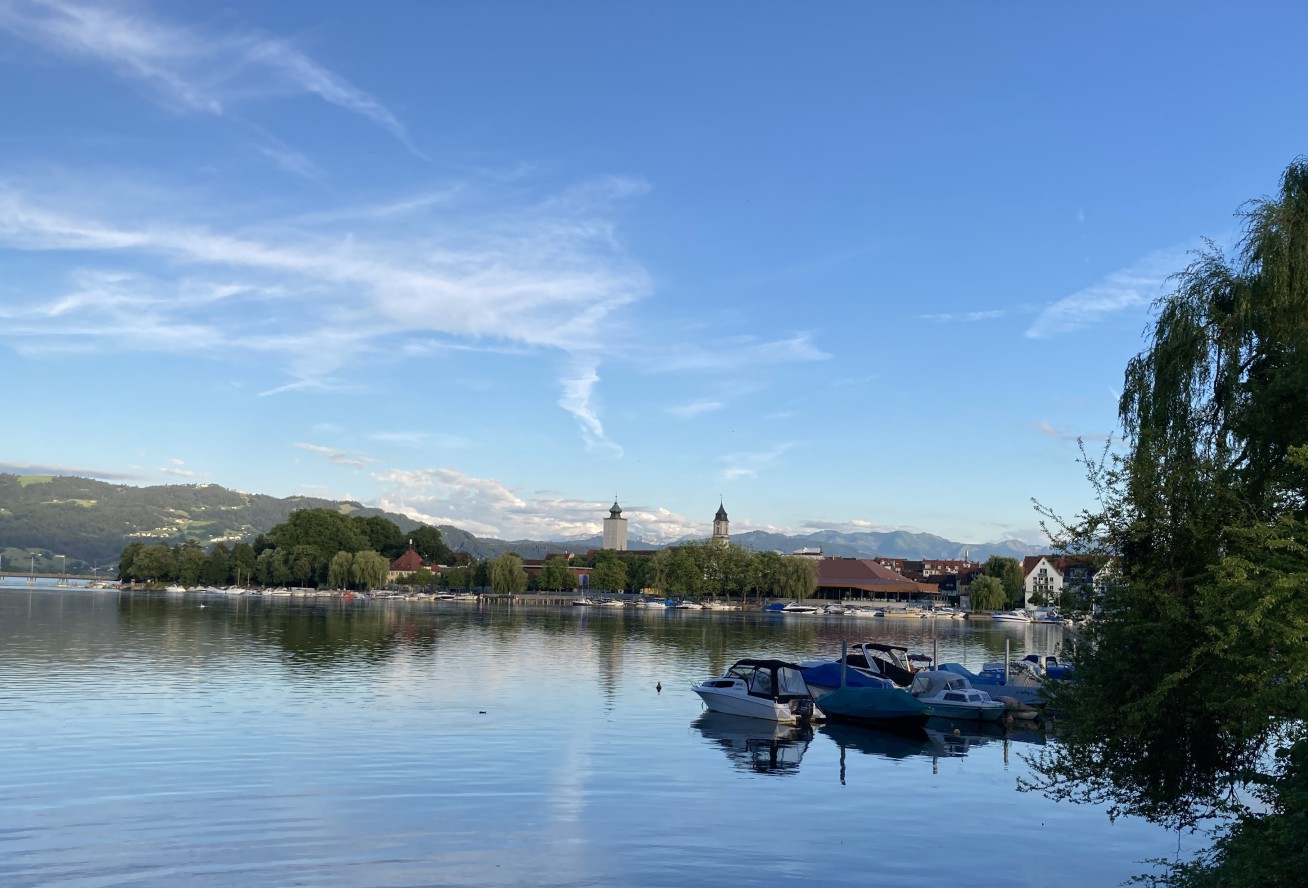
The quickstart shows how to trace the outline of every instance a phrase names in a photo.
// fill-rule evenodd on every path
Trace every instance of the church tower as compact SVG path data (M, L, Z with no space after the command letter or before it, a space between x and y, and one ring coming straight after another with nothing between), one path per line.
M729 542L729 523L727 514L724 507L721 503L715 515L713 523L713 532L711 540L712 544L726 546Z
M603 522L602 549L606 550L627 551L627 519L621 517L621 509L615 497L614 503L610 510L609 515Z

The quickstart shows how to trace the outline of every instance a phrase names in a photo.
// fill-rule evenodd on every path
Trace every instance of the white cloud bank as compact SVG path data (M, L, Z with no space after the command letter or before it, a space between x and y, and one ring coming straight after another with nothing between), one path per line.
M496 479L474 477L449 468L431 468L416 470L390 469L373 475L385 488L373 505L428 523L454 525L477 535L508 539L564 540L600 534L610 503L570 499L541 492L525 497ZM709 521L695 522L663 508L653 508L637 504L622 506L631 537L667 543L689 535L707 536Z

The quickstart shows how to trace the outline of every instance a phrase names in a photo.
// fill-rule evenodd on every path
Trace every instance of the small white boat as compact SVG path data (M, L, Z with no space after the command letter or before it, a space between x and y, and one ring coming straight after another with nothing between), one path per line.
M585 607L592 606L596 603L588 598L580 598L572 601L572 605L574 606Z
M782 613L791 614L799 614L804 615L815 614L819 612L818 607L792 602L784 606L781 610Z
M766 659L741 659L722 676L706 680L691 687L711 711L768 720L785 724L793 724L820 717L809 689L798 666L785 661Z
M674 607L674 609L689 610L699 610L704 609L702 605L698 603L690 601L679 601Z
M714 601L710 601L703 604L703 609L718 611L725 611L736 610L737 607L727 602Z
M991 618L996 622L1019 623L1031 623L1032 619L1026 611L1021 609L1016 609L1008 612L994 613Z
M620 608L625 606L622 600L613 598L603 598L596 603L599 607L616 607Z

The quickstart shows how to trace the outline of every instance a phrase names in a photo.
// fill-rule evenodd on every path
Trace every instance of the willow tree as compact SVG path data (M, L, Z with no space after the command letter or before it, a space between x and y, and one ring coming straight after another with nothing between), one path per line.
M1127 445L1125 454L1089 461L1100 506L1060 526L1066 551L1113 561L1114 581L1103 596L1101 615L1071 652L1081 680L1058 689L1055 702L1065 713L1060 740L1037 758L1038 777L1030 786L1060 797L1109 802L1111 814L1135 813L1178 828L1215 814L1237 817L1226 839L1196 865L1177 868L1167 877L1184 884L1222 884L1231 871L1226 849L1259 832L1266 815L1246 806L1242 790L1260 786L1271 811L1297 806L1299 847L1308 846L1303 793L1286 779L1300 779L1289 763L1303 760L1308 699L1308 329L1308 160L1299 159L1285 170L1279 194L1242 207L1244 234L1231 258L1211 243L1175 279L1175 291L1158 301L1146 348L1127 367L1119 410ZM1248 884L1293 884L1308 861L1254 854L1270 868Z
M497 594L520 594L527 588L528 577L524 569L521 557L513 553L503 553L492 562L490 569L490 584L493 592Z

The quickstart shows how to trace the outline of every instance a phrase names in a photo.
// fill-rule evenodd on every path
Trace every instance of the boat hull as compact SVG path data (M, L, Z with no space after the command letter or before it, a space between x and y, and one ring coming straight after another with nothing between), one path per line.
M928 707L902 689L894 688L851 687L838 688L820 696L816 704L829 720L856 724L922 727L933 714Z
M710 711L727 714L771 721L786 724L797 724L801 718L787 705L763 698L734 693L728 693L694 684L692 688Z
M922 700L936 717L958 720L991 722L1000 720L1004 715L1006 708L1002 702L993 701L989 703L976 706L938 702L930 700Z

